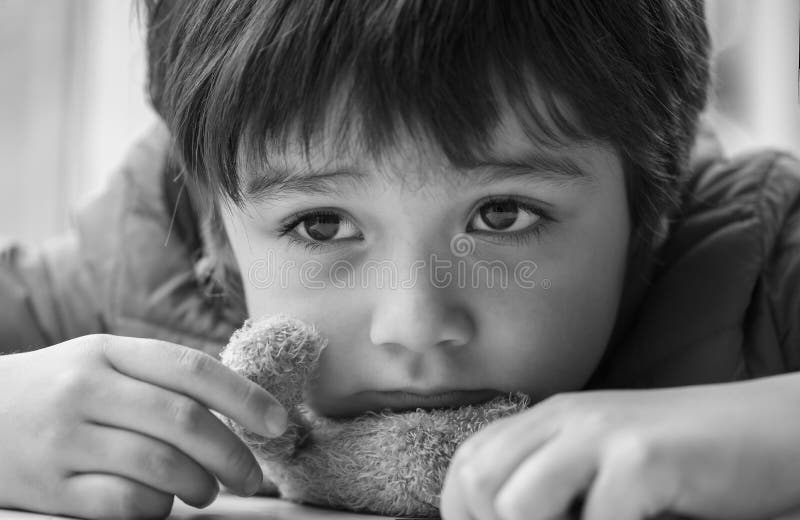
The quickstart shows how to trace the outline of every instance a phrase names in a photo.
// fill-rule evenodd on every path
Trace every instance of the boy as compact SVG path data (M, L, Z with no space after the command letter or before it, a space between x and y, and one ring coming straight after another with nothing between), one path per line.
M0 505L83 516L166 515L175 496L198 506L214 500L217 479L240 493L255 492L261 473L248 452L209 411L211 407L264 434L279 434L286 419L271 397L189 346L214 354L245 317L285 312L314 322L329 340L309 402L320 413L341 417L371 410L460 405L514 390L525 391L539 404L515 417L497 422L465 443L454 458L442 493L441 512L446 520L550 518L563 514L577 497L585 497L584 518L639 519L665 511L703 517L764 518L800 506L800 422L794 413L799 386L797 313L799 165L787 155L761 154L729 162L716 156L707 138L690 150L706 95L708 41L699 2L682 1L612 3L419 1L374 2L219 1L147 2L150 97L165 122L131 158L129 167L106 196L80 216L78 241L50 245L41 259L11 256L3 270L4 298L18 305L3 313L7 347L59 345L0 358L1 437ZM599 390L668 386L660 390Z

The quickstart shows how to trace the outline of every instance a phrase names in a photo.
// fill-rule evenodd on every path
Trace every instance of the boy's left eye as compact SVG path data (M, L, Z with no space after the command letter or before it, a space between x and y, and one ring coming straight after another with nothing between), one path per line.
M537 223L542 217L536 211L513 199L491 200L480 206L469 222L469 231L508 232L522 231Z

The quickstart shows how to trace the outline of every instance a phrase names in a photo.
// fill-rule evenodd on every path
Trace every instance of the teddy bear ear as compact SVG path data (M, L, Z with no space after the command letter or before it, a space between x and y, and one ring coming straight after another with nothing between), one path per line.
M227 366L258 384L269 392L289 411L303 402L306 386L313 376L321 352L327 345L327 340L321 336L315 327L297 318L283 314L276 314L257 320L247 320L242 327L233 334L229 342L220 355L223 363Z
M300 406L304 400L306 387L315 371L321 351L326 347L327 342L314 327L294 317L278 314L255 320L249 320L233 334L229 342L220 354L223 364L249 379L268 391L282 404L289 414L289 424L284 434L277 438L267 438L246 429L223 415L219 418L244 441L262 462L277 463L280 468L289 461L310 429L310 425Z

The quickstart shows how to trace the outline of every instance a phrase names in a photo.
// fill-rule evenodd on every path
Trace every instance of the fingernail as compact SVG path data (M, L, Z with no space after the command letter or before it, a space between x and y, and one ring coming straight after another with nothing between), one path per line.
M267 414L266 422L267 430L273 437L277 437L283 434L286 430L288 426L288 415L286 410L281 407L272 407Z
M253 467L246 480L244 492L245 496L252 496L260 490L262 484L263 478L260 468L257 465Z

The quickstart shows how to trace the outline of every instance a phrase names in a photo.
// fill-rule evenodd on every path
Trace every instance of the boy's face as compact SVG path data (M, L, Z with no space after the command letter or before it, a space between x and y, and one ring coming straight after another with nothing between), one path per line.
M610 336L622 290L630 225L621 161L616 151L599 143L556 149L534 145L512 118L506 118L494 138L491 159L475 169L459 170L431 150L422 150L410 139L401 140L395 151L378 162L354 150L342 156L323 144L312 148L308 162L300 151L279 154L259 171L242 172L242 178L250 180L284 170L301 183L251 197L246 207L223 210L224 223L242 275L249 314L253 317L285 312L315 324L330 342L320 358L319 376L310 394L310 406L325 415L350 415L388 407L395 409L456 405L485 400L497 392L524 391L537 401L553 393L581 389L595 368ZM268 188L267 183L250 182L250 189Z

